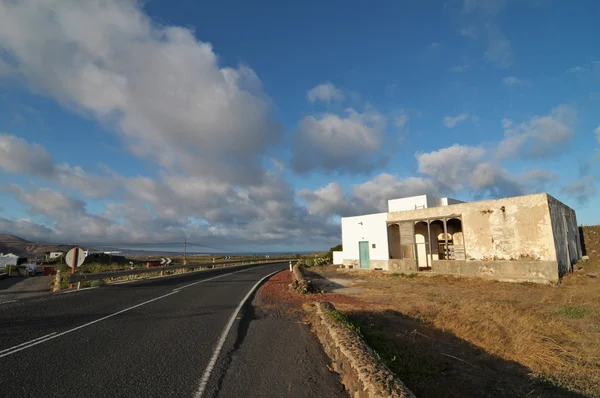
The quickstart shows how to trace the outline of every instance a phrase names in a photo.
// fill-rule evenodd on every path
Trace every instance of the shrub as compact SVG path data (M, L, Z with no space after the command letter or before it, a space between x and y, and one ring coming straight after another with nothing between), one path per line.
M313 260L309 258L308 258L304 260L304 263L307 267L311 267L313 264Z

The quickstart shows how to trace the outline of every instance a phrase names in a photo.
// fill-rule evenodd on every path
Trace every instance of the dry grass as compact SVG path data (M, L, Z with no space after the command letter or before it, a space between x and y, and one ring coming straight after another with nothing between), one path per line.
M586 263L585 268L565 277L560 287L530 284L514 284L472 279L418 276L411 278L379 273L336 272L333 268L322 268L322 275L366 280L358 285L363 292L356 297L363 301L361 305L341 303L335 305L368 331L372 331L378 340L385 339L390 347L406 350L414 349L415 335L408 340L409 329L414 327L420 342L416 346L426 351L445 349L444 359L437 355L428 359L431 370L443 370L448 360L464 361L465 372L473 372L469 367L484 368L497 359L505 362L503 366L519 365L526 379L512 391L502 390L494 396L518 396L527 389L531 381L544 381L568 394L566 390L589 396L600 397L600 263ZM406 374L418 385L411 386L409 380L403 380L421 396L433 396L436 392L429 387L431 380L421 375ZM532 386L533 397L545 388ZM488 376L482 370L481 376L484 383ZM416 360L423 353L414 352ZM515 372L506 374L508 381ZM459 374L455 381L463 382Z

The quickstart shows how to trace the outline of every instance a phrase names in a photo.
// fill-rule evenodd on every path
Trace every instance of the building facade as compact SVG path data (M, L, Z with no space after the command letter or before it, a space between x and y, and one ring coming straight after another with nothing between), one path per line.
M449 198L438 198L425 195L388 201L389 212L345 218L341 219L343 252L333 254L337 262L347 267L386 270L394 272L426 272L450 275L475 276L511 281L556 282L563 275L569 272L582 255L575 211L547 193L475 202L463 202Z

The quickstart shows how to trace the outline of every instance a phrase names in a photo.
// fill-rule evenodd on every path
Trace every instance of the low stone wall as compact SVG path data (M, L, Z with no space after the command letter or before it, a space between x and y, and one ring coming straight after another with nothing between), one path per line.
M580 237L582 241L582 245L583 255L589 256L590 260L600 260L600 224L595 226L586 226L580 227Z
M389 259L388 262L388 271L392 272L401 273L414 273L418 271L417 261L413 259Z
M297 264L293 266L292 271L292 289L300 293L307 293L312 291L312 284L310 280L306 277L303 266L297 263Z
M392 397L396 398L405 397L414 397L413 393L382 363L377 359L373 352L360 338L357 334L333 318L330 314L336 308L330 303L316 303L314 309L310 314L310 322L327 355L331 358L334 370L340 374L343 383L351 397L358 398Z
M433 260L431 273L445 275L451 275L469 277L478 277L503 281L516 282L558 283L559 279L557 263L552 261L474 261L452 260Z

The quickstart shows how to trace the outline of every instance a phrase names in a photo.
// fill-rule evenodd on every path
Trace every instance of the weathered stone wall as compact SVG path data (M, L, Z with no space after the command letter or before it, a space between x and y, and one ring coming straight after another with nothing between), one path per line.
M403 398L414 397L413 393L377 358L371 349L362 341L358 335L340 322L332 318L330 314L336 310L331 303L315 303L315 308L308 316L313 329L328 356L332 359L333 370L340 374L342 382L351 397L358 398Z
M388 213L388 222L429 219L444 217L460 216L462 220L463 235L467 260L483 260L556 261L556 253L551 223L547 194L536 194L525 196L451 205L447 206L422 209L406 212L394 212Z
M556 261L473 261L451 260L434 260L432 263L432 268L431 272L435 274L460 276L469 277L478 277L510 282L558 283L559 279L558 268Z
M548 194L548 202L550 214L552 230L555 244L556 256L560 276L564 275L568 272L572 271L572 265L576 263L581 257L581 249L579 235L579 231L575 211Z
M600 260L600 224L595 226L585 226L581 227L580 232L582 235L583 247L584 251L583 254L589 256L590 260Z
M413 273L418 271L417 261L413 259L392 259L388 261L388 271L392 272L403 273Z

